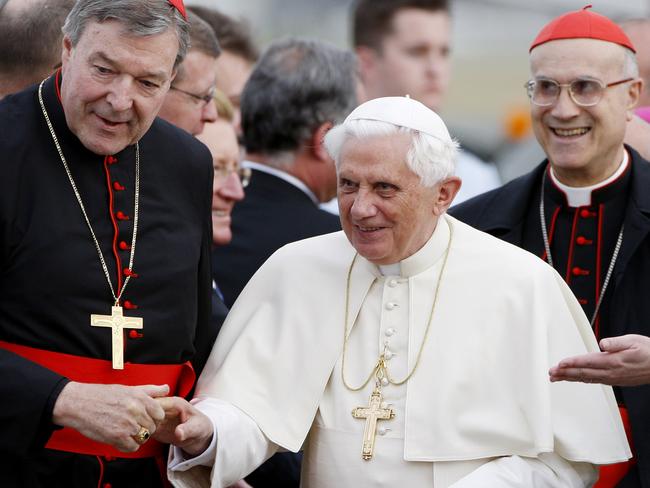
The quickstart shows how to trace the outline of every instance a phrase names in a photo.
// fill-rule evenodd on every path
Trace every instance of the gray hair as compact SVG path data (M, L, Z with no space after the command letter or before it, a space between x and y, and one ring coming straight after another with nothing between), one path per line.
M341 150L346 141L351 138L361 139L379 136L385 136L398 133L406 133L412 135L412 142L406 157L406 163L411 170L420 177L421 184L426 187L431 187L454 174L459 145L456 141L449 142L415 130L395 125L388 122L362 119L349 121L335 127L326 134L324 144L331 157L336 161L337 172L340 166Z
M281 167L291 163L294 153L313 133L323 123L339 123L356 106L356 63L354 55L350 52L319 41L291 39L274 42L263 54L253 71L242 93L241 112L243 143L249 153L259 153L269 157L269 164Z
M176 68L183 60L189 47L189 25L177 9L166 0L78 0L69 14L63 27L63 32L70 40L73 46L77 44L88 24L92 22L102 22L113 20L122 23L126 33L133 36L142 37L164 33L168 28L173 27L179 41L179 48L174 65Z

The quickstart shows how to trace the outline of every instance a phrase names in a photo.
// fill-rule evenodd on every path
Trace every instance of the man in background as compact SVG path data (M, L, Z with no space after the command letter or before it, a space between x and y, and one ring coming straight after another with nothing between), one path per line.
M193 6L188 9L197 14L211 26L217 37L223 51L217 62L218 75L216 87L227 96L234 108L233 124L238 132L240 131L240 101L242 92L246 83L259 56L259 52L252 39L249 28L244 22L238 21L212 8L206 7Z
M451 20L447 0L359 0L354 4L352 32L353 44L358 57L361 75L367 99L390 96L408 96L421 102L436 112L440 111L451 78ZM463 184L454 202L459 203L466 199L499 186L501 182L496 168L466 151L461 151L457 163L457 175L461 177Z
M68 13L74 4L74 0L0 0L0 71L0 99L9 94L17 92L30 85L41 81L54 71L55 67L60 63L61 55L62 26Z
M338 217L318 208L318 203L330 200L336 194L336 176L334 164L322 145L323 138L328 129L343 118L355 104L355 63L353 54L316 41L286 40L272 44L257 64L244 90L242 98L242 130L246 156L243 166L252 170L246 198L233 211L233 240L229 245L216 248L213 254L213 275L224 296L226 305L230 307L253 274L273 252L287 243L341 229Z
M214 100L215 86L217 75L216 62L221 53L218 41L210 26L196 14L188 11L188 20L190 24L190 38L191 46L185 59L178 68L176 77L171 85L159 114L160 117L195 136L201 133L206 122L214 122L218 116Z

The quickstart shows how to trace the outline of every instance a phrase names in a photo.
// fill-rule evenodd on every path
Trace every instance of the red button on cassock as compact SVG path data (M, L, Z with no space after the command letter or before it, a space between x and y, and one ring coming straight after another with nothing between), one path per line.
M119 244L119 248L124 251L132 249L130 248L132 247L125 242L125 241L121 241Z
M137 309L138 307L137 305L128 300L125 300L124 303L124 308L132 310L133 309Z
M129 216L125 214L121 211L118 211L116 214L117 219L120 220L129 220L130 218Z
M123 274L128 277L129 276L136 278L138 277L138 274L133 272L132 270L128 268L124 268L123 270Z
M594 242L592 240L588 239L583 236L578 236L576 239L576 243L579 245L590 245Z
M596 212L592 212L587 209L582 209L580 212L580 217L585 218L594 217L597 215Z
M129 332L129 336L131 339L135 339L143 337L143 334L140 333L135 330L130 330Z
M113 189L116 191L122 191L126 188L124 186L119 183L120 182L115 181L114 183L113 181Z
M590 274L589 270L583 269L579 267L575 267L573 268L572 269L572 274L575 276L585 276Z

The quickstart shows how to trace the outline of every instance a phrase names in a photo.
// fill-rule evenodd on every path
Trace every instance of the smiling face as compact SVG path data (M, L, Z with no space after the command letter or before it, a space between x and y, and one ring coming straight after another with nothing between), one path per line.
M212 209L213 237L213 245L226 245L232 240L231 223L231 212L236 202L241 201L244 197L244 191L236 171L239 167L239 148L234 128L230 123L219 118L216 122L206 124L203 132L198 137L209 149L212 155L214 171Z
M68 126L86 148L99 155L115 154L138 141L150 127L162 104L174 74L173 67L179 46L176 34L170 29L161 34L143 37L134 37L126 35L121 24L115 21L89 23L74 48L69 38L64 38L62 61L63 83L61 89L61 98Z
M615 172L623 157L623 141L627 122L631 117L633 108L639 96L640 82L636 80L607 88L598 104L588 107L578 106L571 98L565 86L557 100L552 106L542 107L531 104L531 113L535 134L551 163L555 173L562 182L574 186L588 186L602 181ZM629 77L624 71L625 61L625 48L613 43L590 39L568 39L548 42L535 48L530 57L532 79L547 78L565 84L582 77L596 79L608 84Z
M392 22L392 32L383 39L381 52L366 50L366 56L361 55L362 60L361 65L366 91L369 99L388 96L402 96L409 95L434 110L439 110L450 80L451 67L450 60L450 21L448 13L442 10L433 12L414 8L407 8L397 11Z
M440 192L439 185L429 188L422 186L418 175L411 171L406 162L406 156L411 144L412 136L404 133L397 133L387 136L376 136L359 139L351 138L344 143L340 154L338 198L342 227L348 239L359 254L377 265L396 263L415 253L428 241L434 230L440 213L437 204Z

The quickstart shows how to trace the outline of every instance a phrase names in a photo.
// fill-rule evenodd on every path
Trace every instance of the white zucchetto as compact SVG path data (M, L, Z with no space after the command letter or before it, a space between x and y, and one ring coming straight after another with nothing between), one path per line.
M415 130L429 135L447 143L454 144L445 124L440 116L420 102L408 97L382 97L367 101L352 111L345 120L343 124L355 120L372 120L386 122L402 127Z

